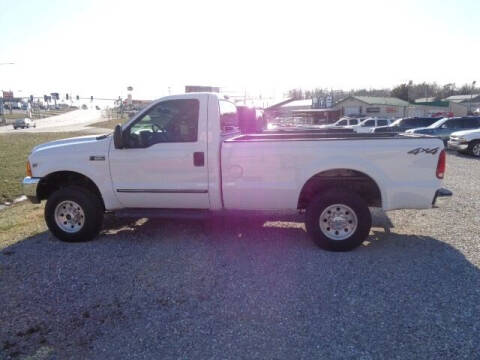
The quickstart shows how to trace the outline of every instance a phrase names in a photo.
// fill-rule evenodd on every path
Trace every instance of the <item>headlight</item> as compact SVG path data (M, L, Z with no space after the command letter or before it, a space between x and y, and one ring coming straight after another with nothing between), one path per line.
M467 139L463 137L458 137L456 140L460 142L467 142Z

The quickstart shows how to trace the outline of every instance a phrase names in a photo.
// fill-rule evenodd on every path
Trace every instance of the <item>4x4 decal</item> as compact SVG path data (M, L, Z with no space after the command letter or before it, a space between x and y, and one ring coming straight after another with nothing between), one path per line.
M420 148L416 148L408 152L408 154L411 154L416 155L423 152L424 153L431 154L433 155L437 153L439 149L439 147L433 148L432 149L428 148L424 148L418 147Z

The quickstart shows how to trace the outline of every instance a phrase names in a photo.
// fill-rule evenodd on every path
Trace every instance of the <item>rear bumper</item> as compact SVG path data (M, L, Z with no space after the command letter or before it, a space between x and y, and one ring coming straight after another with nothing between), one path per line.
M22 182L22 186L24 195L33 203L39 203L40 201L37 196L37 188L41 178L39 178L25 177Z
M436 190L436 192L434 198L431 205L436 207L445 205L451 198L453 194L450 190L443 188Z
M450 140L449 140L447 144L447 148L453 150L460 151L464 151L468 149L468 143L463 143Z

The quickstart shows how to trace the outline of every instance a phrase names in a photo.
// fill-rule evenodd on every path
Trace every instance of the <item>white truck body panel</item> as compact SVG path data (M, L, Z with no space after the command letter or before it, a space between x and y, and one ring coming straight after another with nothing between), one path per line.
M198 137L196 142L174 143L158 143L146 148L137 148L117 149L111 144L109 153L110 173L114 190L119 201L125 207L140 208L144 207L151 208L169 208L206 209L210 208L208 192L208 160L202 168L193 165L193 153L198 152L207 153L207 117L208 94L187 95L180 97L184 99L199 99ZM169 96L161 101L175 99L179 96ZM145 111L159 103L154 102Z
M173 99L195 99L199 100L198 137L196 142L186 143L161 143L145 148L134 148L115 149L111 136L101 138L85 137L56 141L36 147L29 158L34 178L43 178L57 171L72 171L86 176L98 187L107 211L125 208L220 209L261 210L296 210L302 188L311 177L324 171L336 169L352 169L368 175L380 188L383 210L410 208L418 209L431 207L436 190L441 187L441 181L434 176L439 154L443 147L441 140L429 137L361 139L343 138L339 139L283 140L249 140L225 139L220 132L219 94L193 93L162 98L124 125L124 130L141 115L160 102ZM205 156L204 166L198 167L193 165L194 152L203 152ZM438 150L428 152L408 153L417 148Z
M112 138L108 137L101 140L97 140L97 136L85 136L81 137L59 140L40 145L33 149L29 159L34 177L43 178L53 173L67 171L79 173L89 178L96 184L100 191L107 209L115 209L123 207L122 206L112 189L108 159L108 151ZM105 161L90 161L89 156L97 156L104 157Z
M222 151L223 195L225 207L231 209L277 210L286 209L296 209L302 187L313 176L324 171L335 169L349 169L359 171L371 177L379 186L382 197L382 206L384 210L407 208L430 208L436 190L440 187L440 181L435 175L438 154L407 154L416 147L444 147L440 139L413 139L338 140L292 141L225 142Z

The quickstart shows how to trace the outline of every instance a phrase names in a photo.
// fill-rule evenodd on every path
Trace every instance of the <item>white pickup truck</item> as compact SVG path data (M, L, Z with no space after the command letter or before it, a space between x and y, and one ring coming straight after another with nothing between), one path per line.
M467 130L455 132L451 134L448 143L448 148L463 153L468 153L476 157L480 157L480 129L474 130Z
M100 232L104 212L142 217L161 217L227 214L232 210L263 212L290 211L305 212L306 229L314 241L324 249L343 251L353 249L365 240L371 228L370 207L380 207L385 210L430 208L440 199L452 194L441 186L445 170L445 153L442 141L434 137L381 134L333 134L303 131L278 133L242 134L237 130L238 117L235 105L217 94L205 93L193 93L166 97L154 102L122 126L118 125L112 135L88 136L55 141L36 146L28 158L27 175L23 182L24 192L33 203L46 199L45 217L48 227L55 236L64 241L83 241L93 239Z

